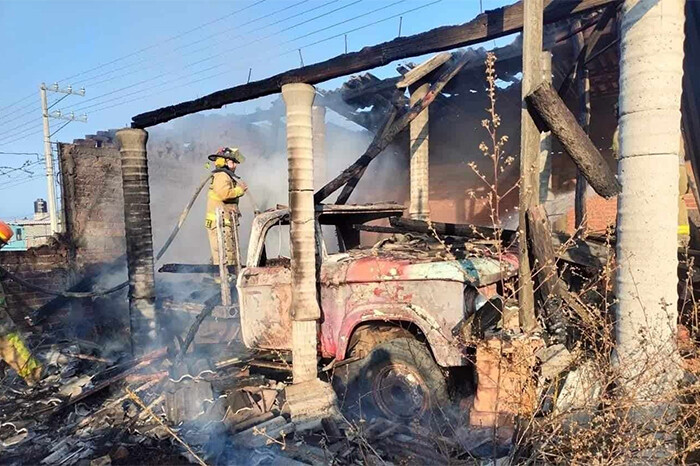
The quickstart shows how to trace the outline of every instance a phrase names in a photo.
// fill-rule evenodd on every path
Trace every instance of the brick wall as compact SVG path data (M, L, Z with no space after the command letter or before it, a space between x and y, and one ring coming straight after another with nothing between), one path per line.
M0 265L35 285L51 290L62 291L75 286L77 291L87 291L95 287L107 288L126 278L123 201L120 155L113 142L113 132L102 132L68 144L59 144L59 159L62 183L62 201L67 229L64 234L50 239L47 245L31 248L26 251L0 251ZM91 323L90 317L106 306L108 300L68 300L30 290L4 277L2 283L6 293L10 312L17 322L23 322L23 317L41 311L41 318L49 318L47 322L63 320L63 326L76 328L83 320L88 327ZM109 300L124 308L124 291L110 296ZM74 317L65 321L66 315Z
M109 132L104 132L94 139L75 140L73 144L59 144L59 156L62 173L64 206L66 222L66 231L73 248L72 254L76 271L81 273L102 265L111 263L125 254L123 199L120 155L111 138Z
M54 290L64 290L70 286L72 277L70 267L69 248L66 243L52 239L49 244L23 251L8 251L0 252L0 265L15 274L35 285ZM24 321L24 317L53 300L53 296L48 295L27 289L4 276L1 281L5 292L9 311L15 322L20 323Z

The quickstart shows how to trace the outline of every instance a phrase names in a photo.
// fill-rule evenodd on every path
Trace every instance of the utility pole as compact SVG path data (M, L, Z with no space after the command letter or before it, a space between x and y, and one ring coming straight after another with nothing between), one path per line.
M43 82L40 86L40 96L41 100L44 138L44 150L46 170L48 194L48 207L51 225L51 234L53 235L59 231L58 227L56 201L55 178L51 140L52 133L50 131L49 118L54 118L72 121L78 121L87 122L87 116L77 117L72 113L65 116L59 111L49 114L49 109L46 91L61 93L68 95L77 95L84 96L85 92L84 88L74 92L71 86L60 90L57 82L48 88Z

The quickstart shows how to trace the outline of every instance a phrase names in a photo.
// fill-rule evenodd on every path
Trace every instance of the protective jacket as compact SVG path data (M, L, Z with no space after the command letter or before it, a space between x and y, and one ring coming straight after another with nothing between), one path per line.
M0 362L4 361L7 365L17 372L25 381L28 385L32 385L40 379L42 370L40 362L33 357L29 349L24 342L9 313L3 286L0 281ZM0 249L9 242L13 235L12 229L5 222L0 221Z
M218 168L212 172L213 176L208 192L207 206L206 210L205 225L208 229L216 229L216 211L220 206L225 210L231 211L237 214L239 200L245 193L245 189L236 181L234 173L230 170L226 168Z

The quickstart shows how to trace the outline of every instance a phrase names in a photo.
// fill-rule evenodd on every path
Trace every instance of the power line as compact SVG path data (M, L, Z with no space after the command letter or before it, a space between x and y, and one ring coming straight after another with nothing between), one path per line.
M135 51L122 56L103 64L98 65L88 70L81 72L75 74L62 79L59 81L66 81L102 68L147 51L163 44L171 42L191 33L210 25L221 21L234 15L254 7L267 1L268 0L258 0L257 2L205 23L183 32L147 46Z
M146 57L136 62L130 63L118 68L113 69L97 75L89 77L79 83L86 84L90 83L92 87L129 75L157 66L162 63L168 62L171 60L159 60L154 62ZM232 28L228 28L200 39L180 46L161 56L168 56L172 55L178 51L222 34L229 33ZM311 0L303 0L292 5L287 5L283 8L274 12L263 15L248 22L245 26L250 25L258 21L275 15L281 12L287 11ZM148 66L139 68L131 72L95 82L91 82L92 80L112 74L116 72L134 67L147 62ZM191 55L200 51L209 49L210 47L219 43L237 38L245 36L240 34L235 36L225 38L224 40L215 42L204 48L200 48L179 56L179 57ZM341 0L334 0L319 7L316 7L294 15L292 17L298 16L322 7ZM279 21L263 26L264 29L281 21Z
M32 108L27 111L17 115L13 115L15 117L0 124L0 126L6 125L23 117L24 116L29 114L35 111L41 111L40 107L36 108ZM18 111L26 108L35 106L37 104L34 102L30 102L29 104L17 110ZM63 97L54 101L49 108L53 107L56 104L63 99ZM34 121L33 117L29 120L24 121ZM11 116L11 113L5 116ZM2 116L0 116L0 121L2 120ZM4 132L8 132L8 130Z
M3 135L9 134L23 127L28 126L28 125L36 122L36 118L32 118L30 119L25 121L25 122L8 129L4 131L0 132L0 137L5 136ZM40 114L41 110L42 109L36 109L38 114Z
M16 138L10 140L4 139L6 140L0 140L0 145L7 145L17 141L23 139L32 135L30 132L30 134L26 134L27 133L32 131L36 132L33 134L36 134L37 129L42 128L43 124L39 123L38 125L35 125L35 127L24 130L19 133L9 137L16 137ZM25 134L26 135L22 136L19 136L23 134Z
M300 48L306 48L326 42L349 33L358 31L395 18L401 15L405 15L422 9L440 2L443 0L437 0L369 23L311 43L306 44ZM159 94L194 84L226 74L229 70L223 72L219 72L199 79L168 88L154 94ZM133 99L102 107L95 109L91 113L99 112L117 107L138 101L142 101L144 97L138 97ZM134 95L174 81L182 79L178 78L161 84L100 103L99 105L115 100L119 100L129 95ZM32 128L19 133L24 135L20 136L9 141L0 141L0 144L9 144L36 134L23 134L38 128ZM262 57L254 62L258 62L271 59L270 58L283 56L296 51L297 47L282 53L272 56ZM220 64L192 74L188 75L190 77L224 65ZM98 106L96 103L88 107L82 107L77 110L90 108ZM328 30L327 26L317 31ZM308 37L311 33L299 37ZM296 38L286 42L291 42L300 38ZM234 68L240 68L243 66L239 65ZM367 13L359 16L367 16ZM342 23L348 22L348 19Z
M352 29L300 47L305 48L320 44L349 33L358 31L395 18L400 15L405 15L441 2L443 0L437 0L396 14ZM159 94L194 84L226 74L230 72L228 69L227 71L221 72L179 85L154 93ZM95 113L131 103L143 100L142 96L112 105L95 109L91 113ZM297 51L297 47L276 55L263 57L254 62L269 60L271 58L280 57ZM240 65L235 68L243 68L243 65ZM134 94L141 92L137 90ZM206 70L208 70L216 67L212 67Z
M212 66L192 73L182 73L173 79L167 80L146 88L142 89L110 99L104 100L106 96L120 93L124 91L158 79L169 75L169 73L162 73L154 77L146 79L107 93L94 97L83 102L84 103L97 100L99 102L87 106L83 106L73 109L75 111L83 111L110 102L126 97L149 91L163 86L172 83L222 67L228 64L224 62ZM322 18L340 10L361 2L362 0L355 0L354 2L322 14L287 27L274 33L265 36L226 50L186 65L180 69L185 70L205 62L243 48L247 46L261 41L315 20ZM294 38L283 43L283 44L290 43L332 28L378 12L405 2L407 0L397 0L395 2L332 24Z
M63 81L77 77L108 66L118 62L137 55L161 45L167 43L171 42L203 28L224 20L232 16L266 2L268 0L258 0L258 1L220 17L202 24L191 29L152 44L130 53L126 54L108 62L101 64L89 69L58 80ZM0 114L25 100L32 98L36 94L32 93L5 107L0 108ZM5 118L0 115L0 122ZM22 109L27 108L25 105ZM30 105L34 105L33 101Z
M0 112L4 112L3 111L12 107L30 98L36 94L32 93L4 107L2 107L0 108Z
M0 155L26 155L26 156L30 155L34 155L39 156L40 154L35 152L29 153L31 152L8 152L0 151Z
M13 122L25 115L29 114L34 110L36 110L36 102L30 102L30 103L16 110L14 114L12 112L5 115L4 116L0 115L0 122L9 117L14 116L14 118L4 122L3 125ZM30 107L35 107L20 114L15 114L25 109Z
M50 109L67 97L72 94L66 94L59 98L51 104L49 105L47 109Z
M0 190L10 189L11 188L25 184L32 180L44 177L44 174L36 174L27 177L2 184L0 184Z
M364 0L356 0L348 4L325 13L292 25L265 36L245 43L210 56L190 63L180 69L185 70L236 50L240 50L248 46L290 30L299 26L324 17L363 1ZM85 104L92 101L99 100L99 105L116 100L116 99L103 100L104 97L115 94L170 75L171 74L166 72L158 75L100 95L84 101L81 103ZM183 79L212 70L226 64L222 63L215 66L200 70L194 73L180 73L178 78L172 79L138 91L136 92L144 92ZM81 111L89 108L93 108L95 104L88 106L81 106L73 111ZM304 13L316 10L320 7L314 7ZM135 94L134 92L123 96L124 97ZM299 15L294 15L286 19L290 19ZM398 3L406 0L400 0Z

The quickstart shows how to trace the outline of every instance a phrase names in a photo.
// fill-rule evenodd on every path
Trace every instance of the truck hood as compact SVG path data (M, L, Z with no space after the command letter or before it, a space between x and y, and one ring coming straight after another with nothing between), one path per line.
M330 255L324 263L321 272L321 280L327 284L356 283L384 281L429 280L445 280L469 283L476 287L482 287L512 277L517 273L518 265L517 255L511 252L506 252L497 257L482 255L471 255L463 258L447 257L419 252L401 251L384 251L373 248L368 250L354 250L350 252Z

